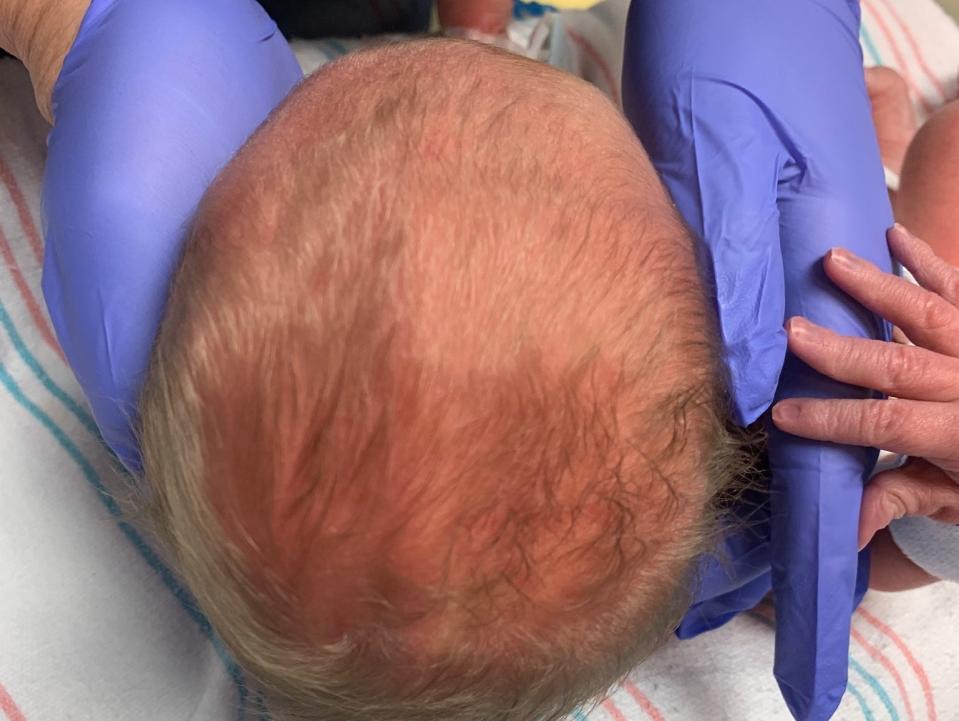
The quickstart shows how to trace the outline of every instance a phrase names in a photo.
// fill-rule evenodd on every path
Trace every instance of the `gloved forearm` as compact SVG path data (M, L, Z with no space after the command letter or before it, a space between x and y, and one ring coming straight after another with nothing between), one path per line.
M0 0L0 47L21 60L29 72L40 112L48 122L53 122L51 110L51 94L65 57L73 43L90 0Z
M865 583L865 559L858 557L858 526L863 487L878 456L872 449L809 441L770 428L770 483L771 529L773 588L777 606L776 677L792 710L800 718L827 719L843 695L848 662L848 638L852 613ZM825 67L818 83L799 87L797 95L823 114L813 114L792 137L805 149L803 175L779 190L782 225L781 247L783 259L786 319L800 314L843 334L863 338L885 338L888 334L882 321L835 287L823 272L822 259L831 246L848 244L885 270L892 269L884 232L892 222L858 57L851 53L846 68L859 81L838 87L825 79ZM782 371L776 397L865 398L875 393L827 378L789 354ZM798 98L788 111L794 118L801 118Z
M264 11L252 0L92 0L53 93L53 109L57 121L50 136L42 202L46 245L42 288L58 339L92 407L105 440L132 470L140 466L136 437L138 395L155 335L164 310L168 285L195 210L211 180L302 76L287 43Z

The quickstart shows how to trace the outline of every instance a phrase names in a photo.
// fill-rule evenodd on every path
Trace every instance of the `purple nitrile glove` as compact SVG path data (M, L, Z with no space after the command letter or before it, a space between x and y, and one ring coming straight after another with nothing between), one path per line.
M140 457L135 435L138 397L151 349L165 305L168 285L197 205L213 178L270 112L302 78L290 48L266 13L252 0L93 0L53 92L54 129L51 133L42 199L46 248L42 287L58 338L90 404L105 441L131 470L140 470Z
M884 234L892 219L865 85L858 37L860 8L855 0L635 0L631 7L626 43L623 91L626 111L685 219L699 240L700 259L716 296L724 358L729 369L735 420L745 425L759 418L774 401L788 396L865 397L869 392L827 380L787 354L783 322L798 314L846 335L887 338L886 325L841 294L825 277L820 262L828 248L843 244L887 271L891 265ZM865 584L868 562L857 554L857 531L862 487L876 457L872 450L804 441L770 429L769 519L762 535L734 537L728 550L706 565L700 596L680 630L684 636L714 627L756 602L771 585L777 610L776 676L790 710L797 719L819 721L831 717L845 691L851 615Z

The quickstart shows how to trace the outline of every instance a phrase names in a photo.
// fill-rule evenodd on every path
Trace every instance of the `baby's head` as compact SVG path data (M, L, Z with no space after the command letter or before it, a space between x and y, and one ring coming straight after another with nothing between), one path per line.
M708 533L714 498L732 464L722 427L714 330L688 236L627 123L594 88L545 66L466 42L428 40L365 51L327 68L298 88L225 170L205 199L179 269L142 400L142 448L162 531L199 602L239 662L263 689L276 718L342 721L548 721L607 689L668 634L688 601L692 561Z

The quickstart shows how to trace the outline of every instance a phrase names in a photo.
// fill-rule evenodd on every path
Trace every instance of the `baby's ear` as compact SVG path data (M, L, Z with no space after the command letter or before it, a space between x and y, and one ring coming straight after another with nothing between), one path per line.
M439 19L443 27L447 29L456 29L469 30L490 35L499 35L505 33L512 14L513 0L438 0Z

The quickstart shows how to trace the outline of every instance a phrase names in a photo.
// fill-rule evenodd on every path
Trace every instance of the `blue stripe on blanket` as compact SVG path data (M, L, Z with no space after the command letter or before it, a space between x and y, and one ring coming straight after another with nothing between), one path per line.
M116 501L109 493L95 469L60 425L30 399L26 395L1 361L0 363L0 383L17 403L39 422L78 467L100 501L117 522L117 526L146 562L158 575L163 583L211 643L237 688L239 700L238 719L242 720L245 716L247 689L242 673L214 632L208 621L197 608L196 602L154 551L131 525L122 519L122 513ZM86 414L68 394L53 381L22 341L2 303L0 303L0 319L14 348L23 361L45 387L73 413L78 410L81 415Z
M868 673L864 667L852 658L850 657L849 662L849 666L864 679L866 683L879 698L888 713L890 717L891 721L899 721L899 715L889 695L884 688L875 677Z

